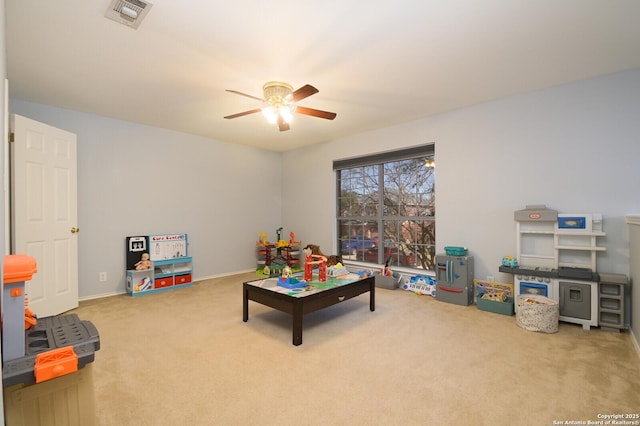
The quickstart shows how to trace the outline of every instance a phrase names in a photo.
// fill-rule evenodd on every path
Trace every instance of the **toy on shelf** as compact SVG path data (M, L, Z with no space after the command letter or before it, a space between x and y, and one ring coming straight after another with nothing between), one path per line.
M135 290L136 291L141 292L152 289L152 282L150 278L145 276L141 279L139 284L136 285Z
M512 256L504 256L502 260L502 266L514 268L518 267L518 260L516 257Z
M142 259L135 264L135 269L138 270L142 270L151 269L152 267L152 262L150 261L150 257L148 253L144 252L146 253L142 253L141 258Z

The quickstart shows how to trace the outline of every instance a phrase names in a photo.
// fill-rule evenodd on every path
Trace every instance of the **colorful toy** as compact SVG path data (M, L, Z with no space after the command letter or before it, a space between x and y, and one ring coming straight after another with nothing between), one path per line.
M272 277L277 277L281 275L285 267L293 268L298 267L300 263L299 252L299 247L300 243L294 241L296 235L292 232L290 233L291 241L287 242L281 238L282 226L276 230L276 243L274 244L267 241L266 235L263 231L259 235L259 239L256 243L257 251L259 258L259 270L265 275ZM264 255L264 261L261 260ZM275 256L273 253L275 248Z
M305 281L301 281L294 277L287 277L281 276L278 280L278 286L279 286L291 289L298 288L302 288L307 286L307 283Z
M313 275L313 269L318 268L318 280L322 282L326 281L327 275L327 258L323 256L311 254L310 249L306 248L302 250L305 254L304 275L304 280L308 282L312 281Z
M26 293L24 297L25 313L25 330L29 330L32 327L36 325L37 321L37 317L35 313L29 309L29 303L27 294Z
M292 271L291 267L287 265L283 268L281 277L286 279L292 276Z
M340 263L338 263L338 264L330 266L327 269L327 273L329 277L335 277L347 275L350 272Z
M366 278L374 275L372 270L359 270L357 273L360 278Z
M295 239L295 234L294 232L290 232L290 242L289 240L290 245L299 245L300 242L296 242Z
M417 275L411 277L408 282L405 282L402 287L404 290L411 291L419 295L430 295L435 297L436 293L436 281L433 277L424 275Z
M381 273L384 276L390 277L393 276L393 272L391 271L390 267L392 260L392 256L389 256L385 263L385 265Z
M516 257L512 256L504 256L502 260L502 266L509 267L513 268L518 267L518 261Z
M140 292L145 291L151 289L151 285L152 283L149 277L143 277L139 284L136 286L135 290Z
M318 245L313 244L309 244L304 248L312 250L310 254L325 257L327 260L327 266L332 266L338 263L343 263L342 255L327 255L323 254Z
M142 253L141 258L141 260L134 265L136 270L142 270L151 269L152 267L152 262L150 261L150 257L148 253L144 252L146 253Z

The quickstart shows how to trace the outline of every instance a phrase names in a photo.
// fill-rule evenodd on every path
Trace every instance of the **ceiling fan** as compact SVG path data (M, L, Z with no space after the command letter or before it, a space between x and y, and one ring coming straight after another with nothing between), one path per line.
M281 82L267 82L263 87L264 99L233 90L226 90L229 92L248 97L263 102L262 108L258 108L223 117L226 119L231 119L259 112L262 112L270 123L277 123L280 131L285 131L290 129L290 123L294 113L332 120L336 117L335 113L299 106L295 103L318 92L318 89L308 84L294 91L291 85Z

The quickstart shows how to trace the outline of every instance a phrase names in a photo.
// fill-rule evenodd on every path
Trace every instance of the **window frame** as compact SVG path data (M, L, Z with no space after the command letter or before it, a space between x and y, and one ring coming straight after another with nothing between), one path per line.
M386 216L384 198L386 192L382 186L384 184L385 164L431 156L435 160L435 143L428 144L390 151L376 153L363 156L337 160L333 162L336 186L336 219L337 241L336 248L342 255L344 250L353 255L358 250L363 250L367 249L371 252L379 249L367 236L364 230L366 223L376 221L372 225L377 228L377 236L385 236L385 224L413 222L418 221L433 227L433 242L424 246L423 250L428 250L429 261L419 263L417 253L412 254L401 253L399 248L394 249L394 243L391 244L392 249L384 248L381 252L377 251L377 258L375 263L370 260L358 259L357 254L355 261L373 264L385 263L383 257L387 254L391 253L396 255L395 263L391 266L408 268L424 272L433 271L435 260L435 229L436 225L435 208L433 214L425 216ZM341 210L343 198L342 185L343 181L341 172L348 169L365 168L371 166L377 167L377 214L368 216L343 216ZM362 228L362 234L356 234L356 238L344 239L340 232L344 230L343 221L349 221L358 226L358 219L366 219ZM433 201L435 207L435 180L430 188L433 189ZM384 246L384 242L378 241L378 245ZM354 247L350 247L351 242L355 242ZM345 259L347 263L354 259ZM346 240L347 244L342 246ZM424 266L428 266L427 270Z

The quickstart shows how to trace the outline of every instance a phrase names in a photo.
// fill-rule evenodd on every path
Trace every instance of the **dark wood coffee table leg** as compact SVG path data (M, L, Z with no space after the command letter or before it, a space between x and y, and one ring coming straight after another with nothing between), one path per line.
M245 288L243 290L243 321L246 322L248 321L248 291L246 288L246 284L244 284Z
M370 293L370 311L375 311L375 280L372 280L369 291Z
M292 326L293 330L293 345L298 346L302 344L302 338L303 316L303 311L302 306L303 302L299 299L296 299L293 304Z

